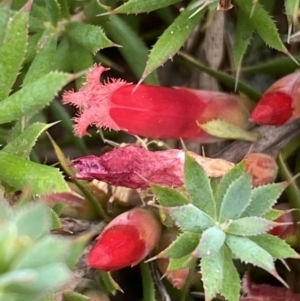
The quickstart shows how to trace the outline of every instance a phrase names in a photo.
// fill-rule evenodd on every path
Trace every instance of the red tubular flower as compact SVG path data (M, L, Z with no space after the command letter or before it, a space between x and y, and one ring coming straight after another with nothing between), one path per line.
M273 84L263 95L254 109L249 120L259 124L280 126L300 116L300 72L297 72L284 77Z
M237 96L230 95L223 93L188 89L179 87L171 88L147 85L135 85L118 79L112 79L103 84L100 83L99 79L102 73L108 69L101 66L94 66L87 75L87 83L77 92L66 92L63 97L63 102L72 104L78 107L82 113L76 119L75 133L79 136L87 134L87 127L91 125L117 130L127 131L131 134L139 135L154 138L171 138L196 139L202 142L210 142L220 140L207 134L197 126L196 121L203 123L213 119L223 119L235 124L244 128L248 125L248 112Z
M248 155L243 159L244 162L246 167L246 171L251 174L252 178L252 185L255 187L261 185L265 185L274 182L276 178L278 171L278 166L274 158L266 154L260 153L252 153Z
M122 186L135 189L148 187L148 181L158 184L169 186L178 187L183 185L184 164L185 154L183 150L174 149L170 150L152 152L132 145L119 148L109 152L99 157L91 155L76 159L72 163L74 167L77 171L76 178L86 180L91 180L96 179L115 186ZM205 170L209 176L216 177L221 177L233 167L233 163L220 159L215 159L207 158L194 154L196 153L189 152L195 159Z
M159 240L161 232L161 224L156 218L153 212L140 208L135 208L118 216L106 226L102 233L99 236L96 243L90 251L87 262L90 267L104 271L111 271L121 269L128 266L133 266L137 264L147 256L154 248L157 244Z

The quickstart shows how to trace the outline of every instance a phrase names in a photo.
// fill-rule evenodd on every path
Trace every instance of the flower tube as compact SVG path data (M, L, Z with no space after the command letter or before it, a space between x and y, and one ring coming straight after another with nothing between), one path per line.
M104 84L100 84L100 75L109 69L99 65L92 68L87 75L86 83L78 92L68 91L63 96L63 102L77 106L80 111L79 116L75 117L76 124L75 133L79 136L86 135L88 126L93 125L99 128L107 128L118 131L126 131L131 134L154 138L167 138L196 140L205 143L221 140L206 133L196 124L215 119L222 119L244 128L248 126L249 113L237 96L216 92L189 89L180 87L170 88L166 87L146 85L142 84L138 86L119 79L109 79Z

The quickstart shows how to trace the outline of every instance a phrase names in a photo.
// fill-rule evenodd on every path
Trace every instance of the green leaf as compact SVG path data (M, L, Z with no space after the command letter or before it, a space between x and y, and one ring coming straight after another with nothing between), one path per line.
M92 53L89 51L84 47L74 42L70 41L70 49L72 49L71 54L71 62L72 64L73 72L77 72L76 73L81 71L86 70L92 66L94 62ZM85 82L86 78L85 76L81 76L81 77L76 79L76 86L78 90L82 85Z
M24 64L25 64L32 61L34 58L36 54L37 50L37 46L39 41L42 36L43 33L42 32L38 32L38 33L30 35L28 38L28 39L25 56L23 63Z
M32 273L35 277L22 279L24 282L17 285L10 285L5 287L5 290L9 292L28 294L39 294L47 292L48 294L57 290L68 281L71 275L70 271L67 268L63 263L53 263L51 264L42 266L34 270L22 270L28 272L28 274Z
M214 226L214 227L209 228L203 232L199 244L196 249L193 253L193 255L199 257L197 258L204 257L211 257L216 255L220 250L224 244L225 239L226 235L218 226Z
M25 56L26 45L27 41L27 35L28 11L22 10L17 13L10 19L6 33L5 37L0 48L0 101L6 98L9 94L18 74Z
M7 27L8 27L10 14L9 7L10 6L6 5L0 7L0 48L5 38Z
M247 131L238 126L224 120L220 120L219 119L215 120L212 120L207 122L203 124L198 124L201 129L203 130L207 133L213 136L225 139L235 139L255 142L259 138L259 134L255 132L253 132Z
M285 0L285 8L288 21L289 25L289 32L288 43L291 32L293 24L293 23L297 23L298 13L299 8L300 0Z
M249 204L251 196L251 187L252 178L250 174L244 174L230 184L225 194L221 205L220 212L219 221L223 222L228 219L236 219L240 217Z
M39 203L31 203L27 205L20 207L16 213L14 220L15 224L18 229L18 233L20 234L29 236L32 240L36 240L42 237L47 234L49 234L51 225L51 220L50 213L46 205Z
M76 292L64 292L63 295L64 300L67 301L90 301L90 297L86 296Z
M2 151L0 151L0 165L1 167L0 180L14 188L18 190L22 190L29 187L32 194L38 194L60 192L64 192L70 190L61 173L57 168L52 167L40 164L23 159L17 156L12 155Z
M151 189L157 198L159 203L163 206L173 207L176 206L180 206L188 204L189 202L188 198L181 192L178 190L169 187L157 185L158 184L150 184Z
M69 11L69 7L67 1L65 0L57 0L58 4L59 4L60 8L61 17L67 19L71 18L70 17Z
M48 74L52 69L56 50L57 42L57 36L53 35L47 30L43 35L39 41L37 46L38 52L30 66L28 71L23 82L23 86L28 84L34 82L43 76Z
M250 238L232 235L228 234L226 238L226 243L235 256L243 262L252 264L266 270L272 275L276 275L276 272L272 256L266 251L257 244L250 239Z
M204 170L195 160L195 159L186 153L185 155L184 174L184 183L192 203L201 210L206 213L213 218L216 219L216 206L214 197L209 178Z
M300 258L299 254L294 251L285 241L275 236L268 234L261 234L263 235L258 235L253 237L249 237L252 241L268 252L272 256L277 259L294 258L300 259L298 258Z
M214 221L205 213L192 204L176 207L165 207L163 208L174 220L178 227L184 231L196 232L197 233L201 232L214 225Z
M186 231L179 235L175 241L171 243L171 245L154 257L157 258L180 258L194 251L198 244L199 243L200 235L199 233L190 232Z
M219 252L210 257L206 257L202 258L200 264L201 268L201 272L204 289L205 295L205 300L212 300L216 295L218 293L222 291L223 274L224 272L223 268L224 266L224 250L222 247Z
M74 78L72 75L56 72L51 72L36 81L27 85L1 102L0 103L0 124L10 122L21 118L26 115L30 115L35 113L45 107L53 98L61 88Z
M210 68L201 63L201 62L190 55L181 51L179 53L181 57L182 57L193 67L195 67L201 71L206 73L208 74L231 89L234 89L242 93L247 95L250 99L254 101L256 100L257 101L261 98L261 94L250 86L250 85L245 82L239 81L237 85L236 84L236 79L232 76L224 72Z
M33 124L32 124L23 132L17 137L6 145L2 150L2 151L18 156L25 158L28 157L39 136L45 131L56 123L48 124L37 122Z
M172 258L169 260L169 264L167 270L168 271L174 271L179 270L185 268L189 268L193 265L194 261L194 260L189 253L188 255L184 256L180 258Z
M60 6L57 0L47 0L46 2L45 0L45 5L47 12L48 17L51 22L54 26L56 26L59 20L60 14Z
M244 217L230 222L226 230L226 232L231 234L243 236L251 236L261 234L266 232L271 229L275 226L275 222L260 217L253 216L249 217Z
M100 282L102 287L104 287L107 292L113 295L115 295L117 291L119 291L123 292L122 290L116 281L112 277L110 272L100 272Z
M65 25L66 33L70 39L77 43L81 45L94 54L98 52L101 49L114 46L116 45L108 39L101 28L97 26L75 22L70 22Z
M160 37L150 52L146 67L143 73L141 80L142 81L152 72L171 58L177 53L194 29L196 25L198 25L206 12L206 8L194 15L192 14L197 10L191 8L197 0L193 0L190 4L186 9L182 11L172 24L168 27Z
M263 216L269 212L276 202L282 193L285 188L286 188L287 184L285 181L280 183L274 183L256 187L251 191L251 200L249 204L241 216L243 217L248 216Z
M289 211L290 210L285 210L271 209L270 211L266 213L263 217L270 220L275 220Z
M233 182L243 175L245 171L245 166L243 163L239 163L227 173L224 175L216 189L215 196L217 212L217 214L219 214L220 208L224 197L231 183Z
M62 262L68 253L70 248L70 241L57 237L48 235L42 239L38 240L30 249L26 250L26 253L23 253L21 258L17 259L13 264L12 268L16 270L34 268L53 263L58 262Z
M281 39L277 29L275 23L268 13L259 2L256 5L254 10L252 10L253 0L236 0L236 3L250 21L257 32L261 37L267 45L279 51L286 53L288 52L284 44Z
M65 72L70 72L72 69L72 63L70 53L72 50L69 45L69 39L65 36L64 35L58 45L55 56L53 65L53 69Z
M62 224L58 215L52 208L49 208L49 209L51 213L51 227L52 231L54 229L60 229L62 228Z
M232 254L230 250L229 250L227 246L224 246L224 255L223 274L222 291L220 292L227 300L234 301L239 301L240 299L241 283L240 277L234 264L232 260Z
M234 43L232 52L232 56L233 60L236 70L236 76L238 82L238 80L240 71L242 63L242 61L247 49L253 34L254 28L252 24L248 18L242 10L238 10L238 16L236 26L236 31L234 37Z
M146 62L149 52L149 50L144 42L138 34L124 21L120 17L116 16L110 16L110 22L103 23L103 27L106 33L117 43L123 47L118 49L119 51L125 59L128 64L137 78L141 77L146 64ZM152 73L145 81L145 83L157 85L159 82L156 73Z
M144 1L136 0L130 0L128 1L122 5L112 10L111 13L122 14L137 14L141 13L148 12L155 10L172 5L173 4L181 1L183 0L167 0L163 1L159 0L142 0Z

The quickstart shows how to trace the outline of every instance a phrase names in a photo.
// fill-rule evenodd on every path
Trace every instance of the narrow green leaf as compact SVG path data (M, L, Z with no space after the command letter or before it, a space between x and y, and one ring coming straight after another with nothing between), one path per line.
M224 250L222 247L219 252L209 257L203 257L200 262L202 279L204 287L205 297L206 300L212 300L216 295L222 291L222 286L224 269Z
M47 12L48 17L51 22L54 26L56 26L59 20L60 14L60 6L57 0L47 0L46 2L45 0L45 5Z
M21 269L34 268L52 263L59 262L63 262L64 259L69 250L70 246L70 242L68 240L53 236L48 235L43 238L39 240L19 258L14 262L12 268L15 269Z
M94 62L92 53L89 51L84 47L74 42L70 41L70 49L72 49L71 54L71 60L73 72L77 73L81 71L86 70L92 66ZM76 79L76 86L78 90L82 85L85 81L86 79L85 75L82 76Z
M266 213L263 217L267 219L275 221L273 220L275 220L286 213L286 210L282 210L272 209Z
M184 183L192 203L201 210L206 213L213 218L216 219L216 206L214 197L212 189L210 184L210 180L207 175L203 168L195 161L195 159L186 153L185 155L184 174Z
M259 138L259 134L254 132L247 131L238 126L224 120L212 120L202 124L198 124L200 128L209 134L213 136L225 139L233 139L249 141L254 142Z
M281 39L277 29L275 23L268 13L258 1L255 8L256 9L252 10L253 0L236 0L236 3L239 7L249 19L255 29L267 45L279 51L286 53L288 52L284 44Z
M276 273L274 264L272 256L266 251L250 239L250 238L232 235L228 234L226 238L226 243L235 256L243 262L252 264L266 270L271 274Z
M207 229L203 232L200 240L199 244L196 249L193 253L193 256L195 256L199 258L215 256L220 250L224 244L225 239L226 235L218 226L214 226Z
M18 233L24 235L29 236L32 240L36 240L50 233L51 222L50 213L48 209L45 204L39 203L31 203L27 205L20 207L16 213L14 218L14 222L18 229Z
M253 188L251 192L251 200L244 212L242 213L241 217L252 216L263 216L269 212L276 202L282 193L285 188L286 188L287 184L285 181L280 183L274 183L261 186Z
M30 188L32 194L36 194L60 192L68 191L70 190L63 177L59 170L53 167L48 166L28 161L17 156L12 155L2 151L0 151L0 167L1 165L0 181L8 184L18 190L22 190L26 188Z
M174 207L164 207L164 210L173 218L175 222L183 231L187 231L199 233L214 225L214 221L205 213L192 204L182 206Z
M77 43L81 45L94 54L101 49L114 46L116 45L108 39L101 28L97 26L75 22L68 22L65 27L67 36Z
M243 163L239 163L232 169L227 173L224 175L219 184L216 188L215 197L216 202L217 214L221 213L220 212L220 208L224 197L231 183L238 179L239 177L243 175L245 171L245 167Z
M273 228L276 224L274 222L260 217L252 216L250 217L245 217L235 220L231 221L229 225L226 230L226 232L231 234L243 236L251 236L260 234L265 233L269 230Z
M110 272L100 272L100 281L103 286L107 292L113 295L114 295L119 291L123 292L122 290L116 281L112 277Z
M28 38L28 39L25 56L23 63L24 64L25 64L32 61L34 58L36 54L37 50L37 46L39 41L42 36L43 32L38 32L38 33L30 35Z
M139 35L125 22L121 18L117 16L110 16L111 22L107 22L102 25L106 33L117 43L123 47L118 49L130 67L137 78L141 77L146 64L146 62L149 52L149 50ZM156 73L152 73L145 81L145 83L157 85L159 82Z
M221 205L220 212L219 221L223 222L228 219L235 219L239 218L249 204L251 196L251 183L252 179L250 174L244 174L230 184L225 194Z
M23 132L17 137L13 140L8 143L2 150L8 153L25 158L28 157L39 136L45 131L49 128L54 125L54 123L50 124L48 124L36 122L36 123L32 124Z
M70 54L72 50L69 45L69 41L68 37L64 36L63 36L59 44L58 44L55 56L53 65L53 69L65 72L71 72L72 70L72 63Z
M6 5L0 7L0 48L5 38L7 27L8 27L10 14L9 7L10 6Z
M157 0L142 0L144 1L136 0L130 0L125 3L117 8L112 10L111 13L122 14L137 14L141 13L148 12L155 10L172 5L173 4L181 1L183 0L167 0L163 1Z
M224 72L210 68L201 63L201 62L190 55L181 51L179 53L181 57L182 57L189 63L194 67L198 68L199 70L208 74L222 83L228 87L232 89L234 89L248 96L251 100L256 101L257 101L261 98L261 94L250 86L250 85L244 82L240 81L238 83L236 87L236 79L232 76Z
M189 253L188 255L184 256L180 258L172 258L169 260L169 264L167 270L168 271L174 271L179 270L185 268L189 268L193 265L194 261L194 260Z
M9 94L18 74L25 56L26 45L27 41L27 32L28 18L29 14L28 11L22 10L17 13L10 19L6 33L5 37L0 48L0 101L6 98Z
M220 294L224 296L227 300L234 301L240 301L241 282L239 274L232 260L232 253L228 248L227 246L224 246L224 254L223 275L222 289L220 293Z
M180 206L188 204L189 202L188 198L181 192L178 190L168 187L162 186L155 184L150 184L151 189L156 196L157 198L159 203L163 206L173 207L174 206Z
M151 269L148 263L141 262L143 263L140 264L140 268L142 279L143 293L144 299L143 297L143 301L155 301L156 299L155 288L155 284L152 275Z
M252 24L249 19L242 10L238 10L238 15L235 34L234 37L234 42L232 54L234 64L237 71L237 78L239 77L238 75L241 67L242 61L247 49L253 34L254 28Z
M264 234L256 236L252 237L249 237L250 239L262 248L268 252L272 256L277 259L295 258L299 259L299 254L294 251L285 241L275 236L268 234Z
M146 67L143 73L141 81L145 78L156 69L163 64L169 59L173 57L177 53L194 29L196 25L198 25L200 21L203 17L206 11L206 9L201 10L200 12L194 15L192 14L197 10L191 8L197 0L193 0L190 4L186 9L182 11L172 24L168 27L160 37L150 52Z
M180 258L194 251L198 244L200 239L200 234L198 233L190 232L186 231L179 235L175 241L169 246L155 257L160 258Z
M69 8L68 4L66 0L57 0L58 3L60 7L60 13L62 18L69 19L70 15L69 12Z
M1 102L0 103L0 124L10 122L21 118L26 115L30 115L35 113L45 107L53 98L63 86L73 79L72 75L56 72L51 72L36 81L27 85Z
M242 68L242 72L249 73L256 73L283 76L289 74L295 71L299 66L292 60L288 57L284 56L278 56L278 57L270 59L268 61L249 66ZM295 61L300 61L300 55L295 56Z
M57 42L57 36L53 35L48 31L46 31L41 38L38 43L37 48L38 51L27 73L23 82L23 86L28 84L34 82L43 76L48 74L52 69L56 50Z
M49 208L49 209L51 213L51 228L52 230L56 229L60 229L62 228L62 224L58 215L52 208Z
M65 301L90 301L90 297L86 296L76 292L68 291L63 293L63 297Z

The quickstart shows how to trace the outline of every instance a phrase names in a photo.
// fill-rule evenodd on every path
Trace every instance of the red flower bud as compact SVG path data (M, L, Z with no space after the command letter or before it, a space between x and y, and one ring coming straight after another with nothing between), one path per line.
M72 104L78 107L81 112L80 116L75 118L76 124L75 131L78 136L82 136L87 134L86 130L89 125L94 125L100 128L103 127L115 130L120 130L127 131L132 134L155 138L171 138L196 139L202 142L209 142L218 141L219 139L211 136L198 127L197 122L203 123L213 119L223 119L233 123L244 128L248 125L248 112L242 104L238 96L229 95L224 93L187 89L178 87L170 88L157 86L143 85L138 86L121 80L112 79L103 84L100 83L99 79L102 73L108 69L101 66L94 66L87 75L87 83L77 93L71 92L64 93L63 102Z
M252 153L248 155L243 159L246 167L246 171L252 175L252 185L255 187L261 185L265 185L274 182L276 178L278 170L278 167L276 162L274 158L266 154L258 153Z
M169 186L178 187L183 185L183 174L185 155L184 151L176 149L152 152L145 149L130 145L131 146L122 147L106 153L99 157L91 155L76 159L72 163L74 167L77 171L76 178L86 180L96 179L115 186L122 186L135 189L148 187L148 181L158 184ZM231 169L235 164L221 159L215 159L207 158L194 154L196 153L189 152L195 159L205 170L209 176L216 177L221 177Z
M250 117L250 121L260 124L280 126L300 116L300 97L299 91L300 87L300 72L297 72L284 77L273 84L263 95L254 109Z
M161 232L161 224L156 218L153 212L140 208L135 208L118 216L107 225L103 231L98 237L96 243L92 248L89 254L87 262L89 266L104 271L111 271L121 269L128 266L133 266L137 264L147 256L154 248L157 244L159 240Z

